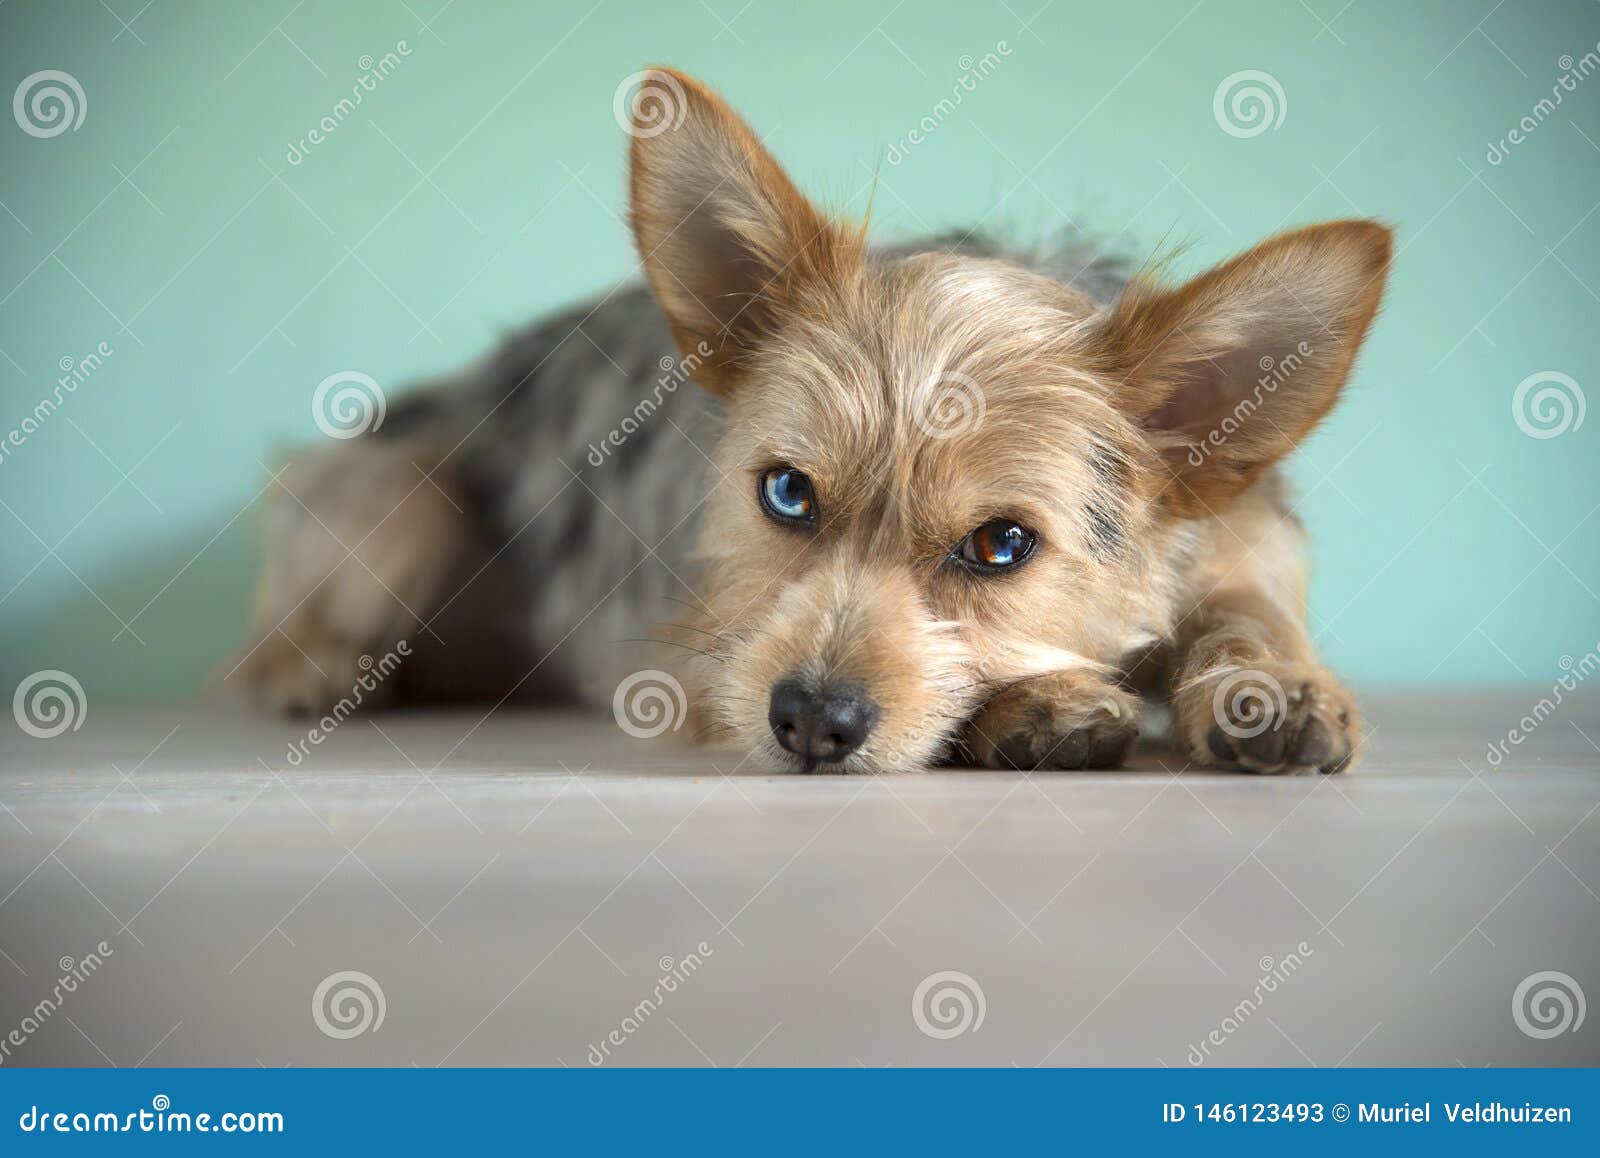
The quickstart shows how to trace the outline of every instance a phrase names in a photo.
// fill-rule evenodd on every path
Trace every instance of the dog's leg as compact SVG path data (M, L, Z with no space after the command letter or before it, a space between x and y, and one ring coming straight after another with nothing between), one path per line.
M436 450L413 443L366 438L302 456L285 468L272 487L264 572L257 593L249 638L240 653L220 667L217 678L223 688L237 688L261 704L280 711L318 712L340 701L379 658L422 631L439 598L439 586L469 538L463 505ZM395 684L388 683L362 699L368 705L394 692Z
M1186 616L1177 634L1172 668L1174 740L1189 759L1202 764L1232 766L1263 773L1315 768L1323 772L1343 771L1357 761L1362 731L1354 699L1337 678L1319 663L1301 618L1262 590L1246 586L1215 591L1201 600Z
M1123 762L1138 736L1138 698L1091 670L1079 669L1032 678L1008 687L977 712L966 728L965 744L979 763L998 769L1076 769L1116 767Z

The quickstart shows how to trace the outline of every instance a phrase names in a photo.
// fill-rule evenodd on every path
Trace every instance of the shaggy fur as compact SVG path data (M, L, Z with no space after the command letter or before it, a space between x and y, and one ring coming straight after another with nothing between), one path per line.
M400 697L570 695L605 702L628 673L667 662L639 640L661 631L702 730L734 737L768 767L811 767L778 744L768 713L772 688L785 678L861 688L877 709L870 735L835 767L847 771L912 770L949 757L1000 767L1106 767L1122 761L1138 731L1140 689L1172 699L1175 742L1191 760L1265 772L1350 766L1362 732L1351 698L1317 660L1305 628L1303 538L1273 468L1334 406L1379 301L1390 252L1389 230L1361 220L1286 232L1180 287L1119 279L1115 265L1075 244L1049 256L1006 254L970 238L884 252L804 199L742 121L711 91L679 73L657 72L647 82L682 115L632 140L631 216L653 300L633 290L528 331L480 369L414 396L372 435L316 453L286 471L251 642L226 676L275 706L319 710L337 696L356 659L408 637L418 649L392 690ZM1018 521L1040 544L1021 566L977 575L950 558L969 531L993 517ZM802 470L814 484L820 516L811 526L779 525L756 501L759 476L774 466Z

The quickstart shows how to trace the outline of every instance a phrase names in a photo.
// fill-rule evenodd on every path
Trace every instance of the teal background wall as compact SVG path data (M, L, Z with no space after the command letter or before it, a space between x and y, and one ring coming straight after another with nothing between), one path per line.
M39 139L0 115L0 434L16 429L62 373L104 342L113 352L0 467L0 686L43 667L72 671L94 702L190 695L242 632L266 465L291 445L318 440L310 394L328 373L359 368L390 390L473 357L508 327L630 275L634 263L621 221L624 139L612 112L618 82L648 62L674 63L720 87L813 194L861 212L878 170L874 220L883 238L976 221L1032 234L1074 218L1137 255L1182 241L1186 269L1218 260L1282 225L1360 213L1397 223L1402 243L1388 299L1346 403L1295 465L1315 543L1314 621L1331 660L1361 682L1549 682L1600 638L1599 414L1553 438L1530 438L1513 419L1513 392L1530 374L1564 372L1586 406L1600 385L1600 73L1579 79L1547 116L1533 110L1600 40L1596 3L1191 3L947 2L485 4L434 0L360 3L14 0L0 9L0 90L46 68L70 72L88 101L78 129ZM1219 82L1246 68L1271 73L1285 94L1282 124L1249 138L1224 133L1212 111ZM285 155L357 83L363 56L380 57L405 40L410 54L298 165ZM892 149L1001 41L1009 53L896 165ZM1487 151L1526 115L1540 120L1496 165Z

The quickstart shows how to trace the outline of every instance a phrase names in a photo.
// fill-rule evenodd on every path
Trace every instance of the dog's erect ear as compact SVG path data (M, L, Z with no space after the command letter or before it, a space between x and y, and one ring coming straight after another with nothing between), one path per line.
M828 220L799 192L749 128L714 92L680 72L655 68L642 75L629 105L631 217L645 273L683 354L696 360L695 380L720 393L735 386L748 353L811 288L842 278L861 261L861 236Z
M1392 231L1374 222L1350 219L1284 233L1174 289L1136 280L1111 311L1099 336L1109 371L1119 384L1118 405L1141 424L1175 476L1162 492L1162 503L1179 515L1198 518L1218 509L1303 439L1334 405L1379 302L1391 253Z

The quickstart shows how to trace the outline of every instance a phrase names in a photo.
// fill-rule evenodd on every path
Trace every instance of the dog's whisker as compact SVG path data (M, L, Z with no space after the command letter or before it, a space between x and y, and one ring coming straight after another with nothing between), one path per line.
M726 662L727 657L721 654L692 646L681 642L651 638L628 638L614 641L620 643L647 644L679 648L718 662Z

